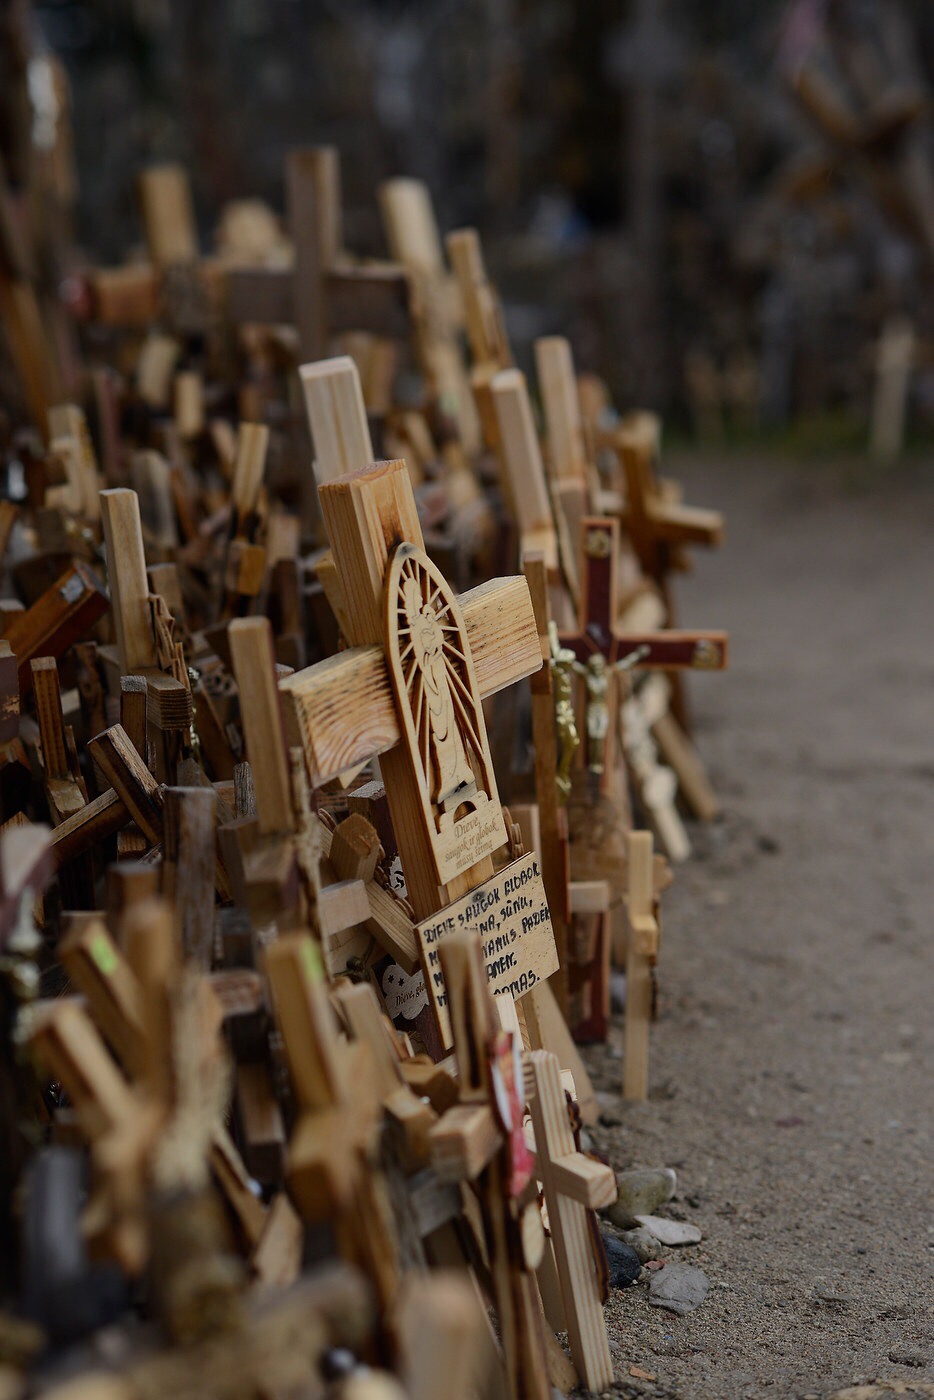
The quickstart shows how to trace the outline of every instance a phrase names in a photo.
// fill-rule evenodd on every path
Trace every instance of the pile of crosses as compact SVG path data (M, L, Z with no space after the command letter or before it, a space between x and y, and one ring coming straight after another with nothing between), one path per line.
M379 191L393 263L361 263L343 249L337 154L316 148L288 161L289 240L252 206L230 212L223 252L201 258L183 172L162 167L140 181L149 260L72 277L74 402L48 396L70 369L28 267L4 244L5 335L21 393L5 410L0 513L0 994L5 1052L0 1073L1 1393L126 1400L153 1395L541 1398L614 1380L603 1314L608 1272L594 1212L615 1199L614 1171L579 1145L597 1104L577 1043L607 1038L611 961L627 968L623 1092L645 1099L662 890L690 849L682 810L710 819L718 803L690 737L682 672L725 665L725 635L673 629L670 581L692 545L718 542L720 517L688 506L657 470L659 427L649 415L615 416L597 381L577 380L565 340L535 345L542 434L473 230L448 236L449 273L424 188L398 180Z

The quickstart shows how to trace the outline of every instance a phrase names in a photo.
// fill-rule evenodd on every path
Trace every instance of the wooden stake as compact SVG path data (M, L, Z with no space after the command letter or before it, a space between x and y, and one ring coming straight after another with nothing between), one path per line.
M124 488L110 488L100 493L111 598L121 669L125 675L156 667L158 661L150 614L149 591L137 493Z
M649 1026L652 1014L652 968L657 958L658 946L658 926L653 914L653 841L651 832L631 831L628 835L628 916L630 928L627 957L627 986L625 1022L623 1093L627 1100L645 1101L648 1095Z
M535 1089L530 1105L535 1132L537 1169L544 1187L572 1355L581 1378L591 1391L601 1392L613 1384L613 1371L586 1210L611 1204L617 1194L613 1170L577 1152L571 1130L556 1056L537 1050L530 1055Z
M233 620L227 632L240 695L241 714L253 776L256 806L261 832L265 835L293 831L294 823L287 750L284 739L271 627L267 619L255 617Z
M299 368L308 418L314 444L316 481L321 485L372 462L374 457L365 406L357 366L348 355L304 364Z

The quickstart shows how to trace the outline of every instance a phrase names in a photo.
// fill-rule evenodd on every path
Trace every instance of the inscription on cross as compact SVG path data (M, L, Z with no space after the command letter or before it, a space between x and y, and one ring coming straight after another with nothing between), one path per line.
M320 499L344 602L344 621L351 649L283 680L280 688L290 741L303 746L311 781L318 786L350 766L378 755L411 903L418 921L433 920L442 909L494 881L492 854L507 841L481 706L484 697L540 669L541 649L527 585L522 578L492 580L458 599L425 554L410 480L404 461L377 463L321 486ZM542 967L553 957L554 940L548 919L522 928L527 909L513 910L517 940L543 940ZM526 898L542 883L538 874L523 887Z

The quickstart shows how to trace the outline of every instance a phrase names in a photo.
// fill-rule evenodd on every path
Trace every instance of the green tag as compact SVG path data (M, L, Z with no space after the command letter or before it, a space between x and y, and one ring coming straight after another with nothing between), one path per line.
M99 932L92 940L90 949L92 958L104 976L111 976L118 968L118 957L107 935Z
M309 937L305 937L302 941L301 950L301 957L305 973L310 981L317 982L321 980L323 975L323 966L319 950L313 940Z

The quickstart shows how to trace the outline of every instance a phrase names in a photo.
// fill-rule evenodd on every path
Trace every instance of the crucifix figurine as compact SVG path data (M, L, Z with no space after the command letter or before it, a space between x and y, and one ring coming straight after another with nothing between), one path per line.
M616 561L618 557L619 522L613 518L587 517L581 521L582 543L578 628L559 630L560 645L573 653L587 683L588 767L597 776L603 772L614 710L608 695L610 678L619 670L643 669L681 670L685 669L720 670L726 666L727 638L724 632L667 630L635 634L618 628Z
M586 725L588 744L588 768L591 773L599 776L603 772L606 741L610 725L610 712L608 702L608 694L611 676L625 673L633 668L650 650L644 642L609 666L602 652L592 652L585 665L575 659L572 664L575 674L583 679L586 691Z

